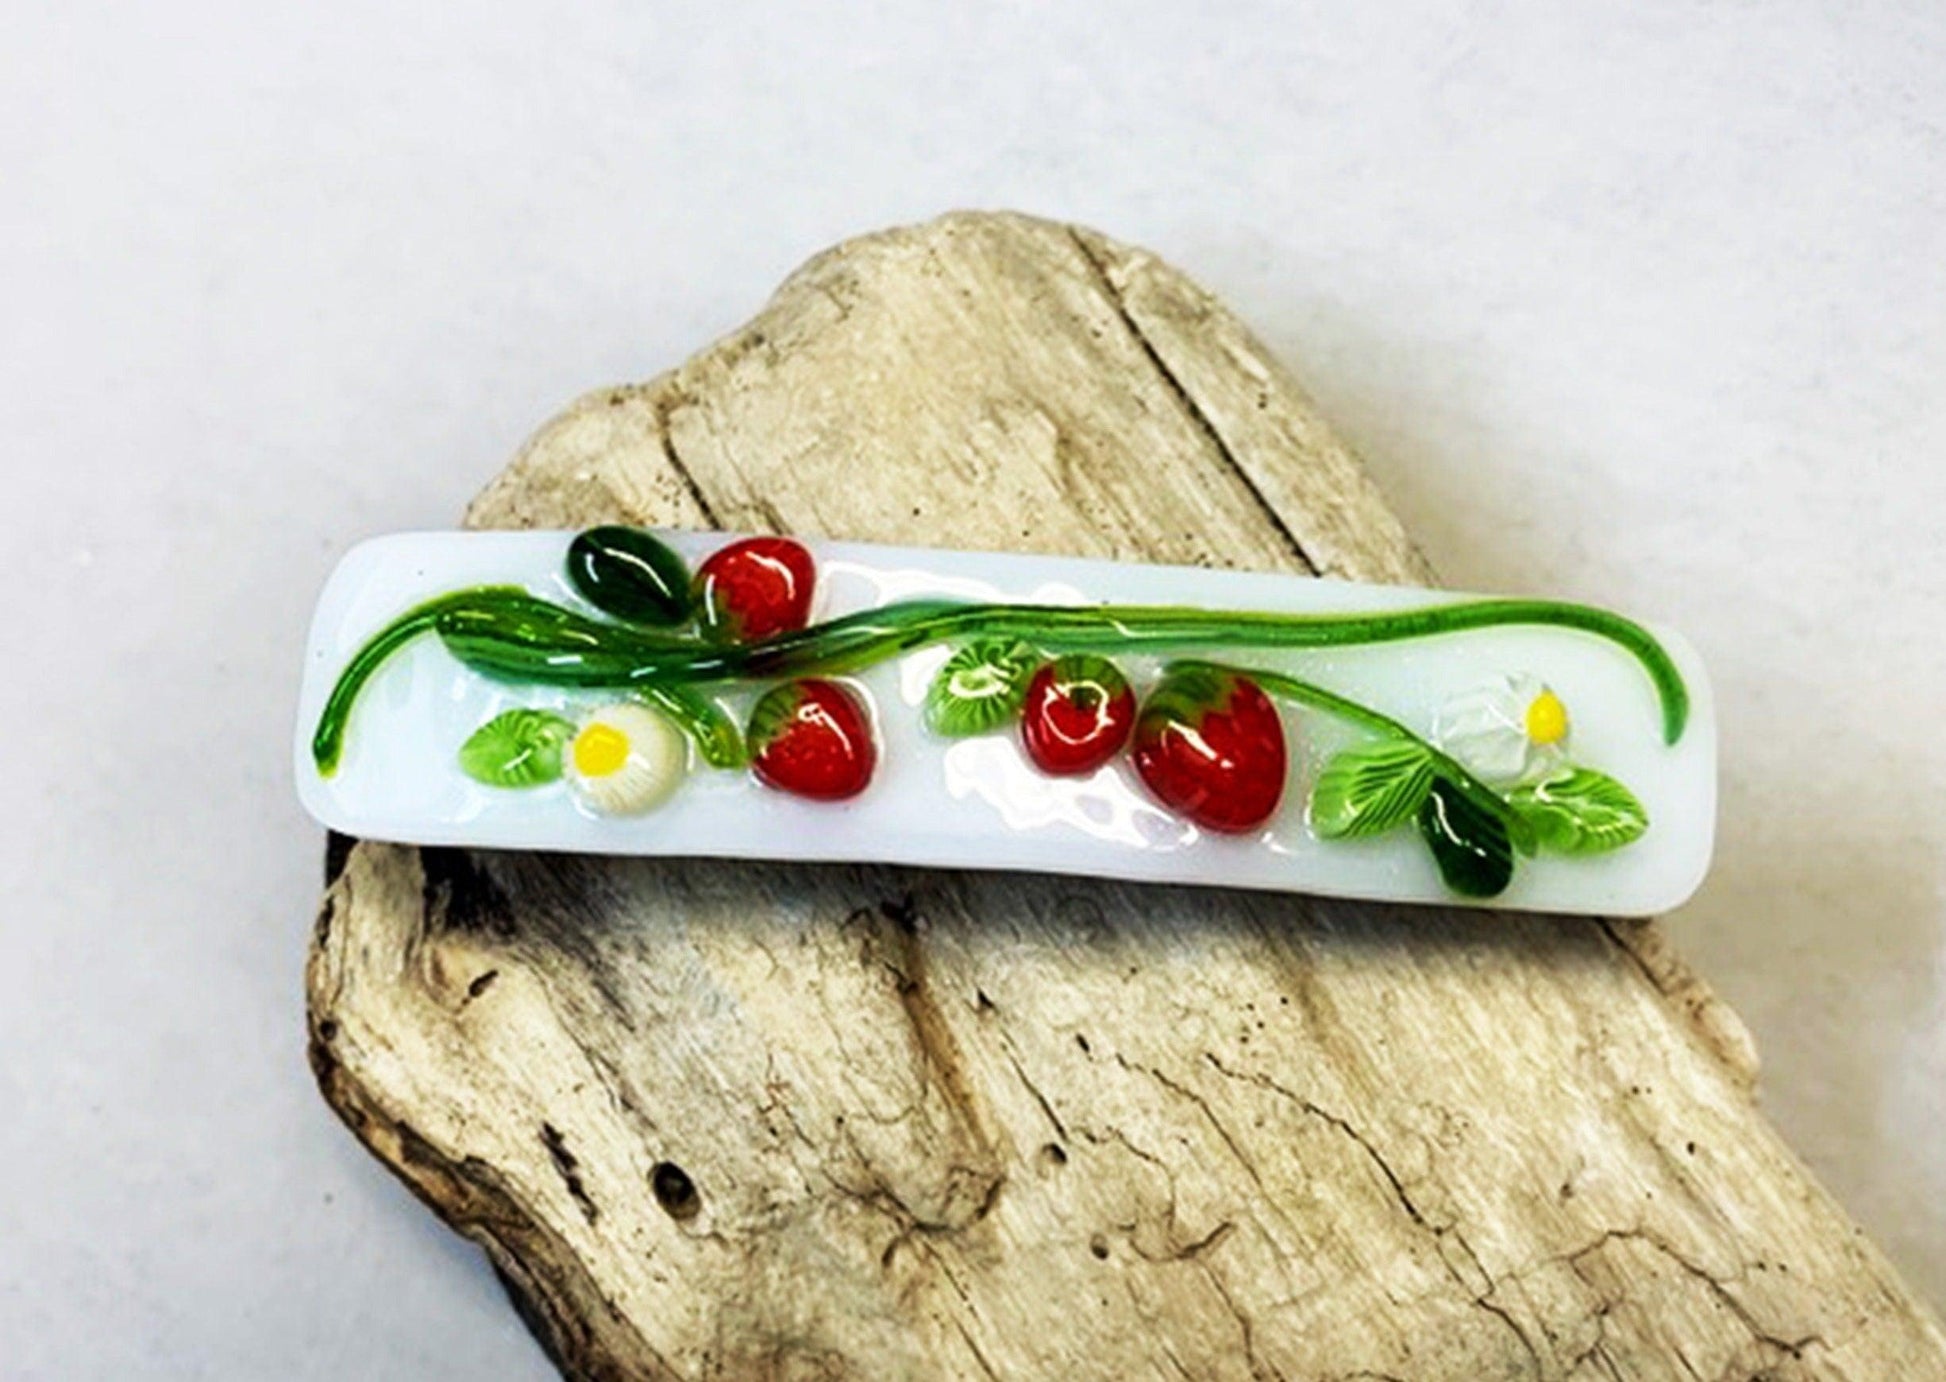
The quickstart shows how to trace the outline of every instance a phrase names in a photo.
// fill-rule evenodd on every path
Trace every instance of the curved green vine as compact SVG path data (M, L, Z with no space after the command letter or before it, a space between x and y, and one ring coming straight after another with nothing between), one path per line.
M388 657L413 638L430 631L468 668L499 679L568 688L632 690L754 679L842 675L929 645L974 636L1027 639L1048 652L1161 652L1216 646L1257 649L1308 648L1391 642L1510 625L1559 627L1602 637L1631 654L1648 675L1659 699L1665 743L1679 740L1688 716L1688 691L1673 659L1646 628L1608 611L1563 602L1511 599L1458 601L1408 610L1329 615L1219 611L1155 605L1058 606L913 600L862 611L752 644L720 646L687 636L656 633L593 619L513 587L480 587L440 596L401 615L374 635L346 665L320 716L311 747L320 775L331 776L340 761L351 711L361 689ZM1280 677L1324 709L1331 692Z
M517 587L477 587L436 597L401 614L361 646L340 674L322 710L311 742L312 756L322 776L331 776L340 761L350 712L365 684L394 653L418 635L433 631L441 614L467 608L482 600L500 597L532 598Z

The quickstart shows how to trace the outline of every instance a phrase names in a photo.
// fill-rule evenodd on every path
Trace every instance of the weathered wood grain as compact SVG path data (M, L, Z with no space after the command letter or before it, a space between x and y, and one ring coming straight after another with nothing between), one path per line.
M360 844L335 850L308 975L314 1065L325 1095L367 1145L454 1226L484 1245L566 1373L593 1378L1922 1378L1946 1376L1941 1331L1753 1107L1748 1037L1653 928L1008 875L481 854ZM468 514L477 526L572 525L618 519L1427 580L1427 569L1354 460L1236 319L1165 264L1090 233L1018 217L963 215L842 245L800 270L753 323L668 376L587 396L544 430Z

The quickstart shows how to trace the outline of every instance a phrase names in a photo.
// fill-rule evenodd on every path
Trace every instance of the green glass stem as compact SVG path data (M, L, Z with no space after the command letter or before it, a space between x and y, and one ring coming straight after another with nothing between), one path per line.
M1479 600L1351 616L1216 611L1168 606L1044 606L917 600L863 611L753 644L719 647L588 621L529 597L522 608L506 609L493 602L441 618L437 629L458 657L487 674L554 685L610 687L643 681L700 682L845 674L933 643L968 637L1019 638L1047 651L1139 652L1225 645L1253 648L1297 648L1380 643L1508 625L1553 626L1589 633L1615 643L1637 659L1656 688L1667 743L1679 739L1689 710L1686 686L1672 660L1650 632L1622 616L1585 606L1540 600ZM550 637L537 638L532 605L556 612L601 635L588 643L566 648Z
M690 738L707 764L718 769L739 769L748 765L748 755L741 730L716 703L688 686L651 685L636 687L636 694L643 700L673 718Z
M1688 693L1675 663L1648 630L1621 616L1586 606L1539 600L1460 601L1401 611L1324 615L1216 611L1172 606L1055 606L915 600L859 612L759 642L725 647L594 620L514 588L484 587L440 597L403 615L373 637L345 669L321 716L312 747L320 772L329 777L339 761L351 706L366 680L405 641L431 629L468 668L497 679L568 688L624 690L646 687L843 675L932 644L976 636L1022 639L1047 652L1142 653L1223 646L1256 649L1329 647L1388 642L1508 625L1552 626L1585 632L1618 644L1641 664L1659 695L1665 742L1676 743L1687 719Z
M328 777L335 771L341 757L350 712L364 685L394 653L419 635L434 631L440 616L471 608L485 601L531 597L518 587L478 587L442 595L411 609L389 623L361 647L340 674L320 715L310 748L320 774Z

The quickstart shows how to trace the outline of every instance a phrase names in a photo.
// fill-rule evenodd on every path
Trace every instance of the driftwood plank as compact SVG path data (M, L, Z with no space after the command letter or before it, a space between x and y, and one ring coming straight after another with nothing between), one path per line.
M1001 875L499 855L340 843L308 970L313 1060L324 1094L368 1146L456 1228L484 1245L564 1372L588 1377L1633 1378L1946 1377L1942 1331L1758 1115L1743 1028L1670 951L1658 928ZM1019 217L963 215L842 245L801 269L753 323L668 376L587 396L547 427L469 511L476 526L569 526L618 519L1427 580L1397 521L1294 384L1229 313L1165 264L1090 233Z

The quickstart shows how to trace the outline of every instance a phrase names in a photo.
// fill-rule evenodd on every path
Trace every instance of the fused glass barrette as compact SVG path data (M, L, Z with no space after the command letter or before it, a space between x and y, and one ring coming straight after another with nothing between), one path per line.
M1412 901L1475 900L1521 909L1638 916L1678 905L1699 885L1712 851L1716 735L1698 657L1677 635L1592 607L1260 574L606 526L584 532L402 534L363 543L329 578L308 643L296 758L301 797L320 822L353 836L418 843L651 855L724 856L1016 869Z

